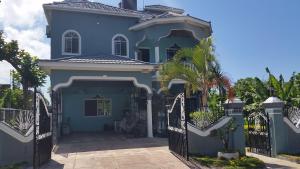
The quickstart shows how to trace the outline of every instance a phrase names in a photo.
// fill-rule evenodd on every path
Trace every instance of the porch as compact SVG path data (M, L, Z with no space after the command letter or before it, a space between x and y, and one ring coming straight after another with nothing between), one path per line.
M122 135L109 133L95 134L73 134L67 137L64 137L58 145L54 149L51 161L40 169L63 169L72 168L76 169L111 168L119 169L123 168L138 169L142 169L174 168L183 169L188 168L188 167L168 151L168 146L167 139L159 138L127 138Z
M145 89L136 87L133 82L127 81L120 81L74 80L71 85L65 88L61 88L58 92L60 97L58 97L56 102L60 103L58 110L58 132L59 136L67 136L73 133L84 132L88 133L92 132L97 133L107 132L114 133L125 134L130 137L152 137L152 108L151 100L152 96Z

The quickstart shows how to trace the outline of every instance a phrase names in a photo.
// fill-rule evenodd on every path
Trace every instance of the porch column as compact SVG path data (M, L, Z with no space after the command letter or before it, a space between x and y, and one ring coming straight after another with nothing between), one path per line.
M148 136L149 138L153 138L153 133L152 118L152 94L148 94L147 97L147 130Z

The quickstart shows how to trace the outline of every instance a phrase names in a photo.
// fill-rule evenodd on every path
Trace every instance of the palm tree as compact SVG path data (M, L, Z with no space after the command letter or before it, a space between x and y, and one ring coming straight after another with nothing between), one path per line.
M219 65L216 59L214 52L215 50L211 38L207 38L200 41L198 45L193 48L184 48L177 52L173 59L161 66L160 71L160 79L163 89L167 89L169 82L174 79L180 79L185 81L185 88L188 94L192 92L196 92L200 90L202 93L202 105L207 107L209 89L216 85L226 84L226 89L230 85L227 85L229 81L223 74L217 78L212 70L217 65Z

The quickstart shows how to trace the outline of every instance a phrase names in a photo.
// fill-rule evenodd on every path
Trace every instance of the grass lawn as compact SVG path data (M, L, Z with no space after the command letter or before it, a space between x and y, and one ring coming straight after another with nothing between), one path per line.
M233 169L261 169L265 168L265 164L260 160L256 158L250 157L241 157L240 159L236 160L227 160L219 159L215 157L193 157L193 159L201 165L204 166L212 168L216 168Z
M25 161L24 163L19 163L7 166L3 166L2 168L0 165L0 169L24 169L22 168L26 165Z
M280 154L278 157L278 158L290 161L295 162L299 164L300 164L300 154Z

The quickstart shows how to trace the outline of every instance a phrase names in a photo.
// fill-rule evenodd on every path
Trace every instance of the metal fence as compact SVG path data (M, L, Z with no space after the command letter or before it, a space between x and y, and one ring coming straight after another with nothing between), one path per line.
M4 108L0 109L0 122L2 122L8 125L17 130L23 134L24 134L30 129L34 122L33 111L31 110L26 110L7 108Z
M227 116L223 107L213 108L214 109L207 107L201 107L200 110L190 114L191 118L190 117L189 123L202 130L204 130L212 126L219 121L222 117Z
M300 128L300 108L292 106L287 106L286 108L285 106L284 112L284 116L288 118L297 128Z

